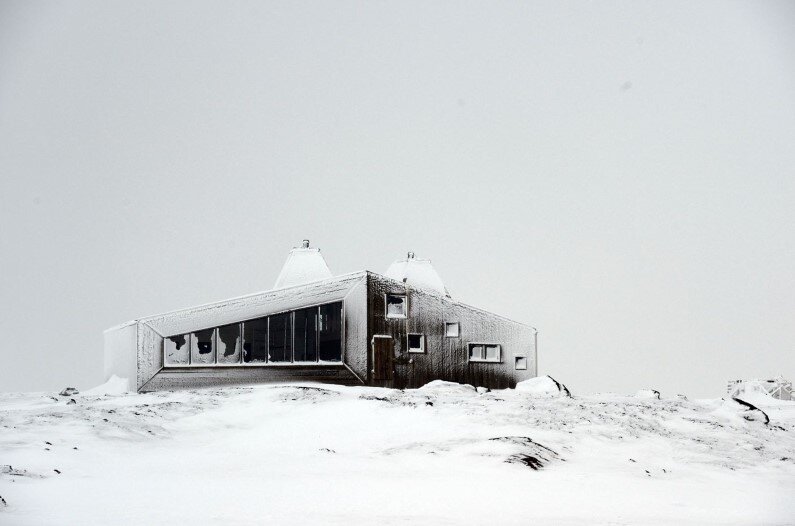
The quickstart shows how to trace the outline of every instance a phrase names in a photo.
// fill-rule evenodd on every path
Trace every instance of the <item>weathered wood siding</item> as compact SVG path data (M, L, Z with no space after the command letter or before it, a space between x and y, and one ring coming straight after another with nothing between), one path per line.
M227 385L242 385L264 383L316 382L346 385L359 385L359 381L344 365L318 366L279 365L262 367L246 366L200 367L191 367L162 369L147 383L139 391L144 392L163 390L188 389Z
M410 288L401 283L370 272L368 276L369 343L375 335L389 335L395 339L395 387L418 387L436 379L451 381L492 388L514 387L517 382L536 376L536 330L531 327L437 295ZM468 346L472 342L484 342L501 344L501 363L469 363ZM385 293L407 294L409 314L407 318L387 318L385 314ZM408 333L425 334L425 353L408 353L407 338ZM460 322L460 337L445 337L445 322ZM527 357L527 370L515 370L514 360L516 356ZM368 358L372 361L372 352L368 352Z

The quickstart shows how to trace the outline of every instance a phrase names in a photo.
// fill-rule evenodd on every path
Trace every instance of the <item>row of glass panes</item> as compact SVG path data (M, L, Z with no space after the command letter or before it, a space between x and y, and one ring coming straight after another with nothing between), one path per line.
M289 363L340 362L342 354L342 302L337 302L278 314L247 321L165 338L163 347L165 366L191 365Z

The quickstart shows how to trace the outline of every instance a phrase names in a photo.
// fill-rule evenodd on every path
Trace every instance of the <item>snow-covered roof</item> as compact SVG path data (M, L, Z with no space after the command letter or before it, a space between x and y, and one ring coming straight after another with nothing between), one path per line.
M384 274L386 277L403 282L412 287L450 297L450 295L439 275L436 271L429 259L420 259L415 257L413 252L409 252L406 258L395 261L387 270Z
M274 285L274 289L280 289L320 280L331 278L332 274L318 248L309 248L309 240L304 240L302 246L294 248L291 250L285 263Z

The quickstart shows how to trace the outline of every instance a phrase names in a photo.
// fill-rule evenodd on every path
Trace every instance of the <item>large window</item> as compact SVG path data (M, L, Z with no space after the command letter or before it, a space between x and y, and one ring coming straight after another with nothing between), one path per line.
M217 359L218 363L239 363L241 358L241 329L240 324L232 324L217 328Z
M294 315L294 362L312 362L317 361L317 332L318 308L315 307L296 311Z
M243 358L245 363L263 363L267 362L268 350L268 318L260 318L253 320L247 321L243 323Z
M342 345L342 303L336 303L319 306L318 334L319 338L319 357L320 361L341 361Z
M338 302L273 315L214 328L198 330L191 333L166 337L163 343L164 362L166 366L183 366L244 365L298 363L340 362L342 358L342 302Z
M269 317L269 341L268 362L292 362L291 318L291 313L285 313Z

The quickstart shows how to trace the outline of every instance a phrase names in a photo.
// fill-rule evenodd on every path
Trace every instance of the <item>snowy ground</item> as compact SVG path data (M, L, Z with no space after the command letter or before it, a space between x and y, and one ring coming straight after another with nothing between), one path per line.
M24 394L0 394L0 497L0 525L252 524L667 524L795 524L795 402L769 404L770 424L745 420L721 401L693 401L612 395L554 398L513 390L482 393L457 385L406 391L314 385L214 389L115 396Z

